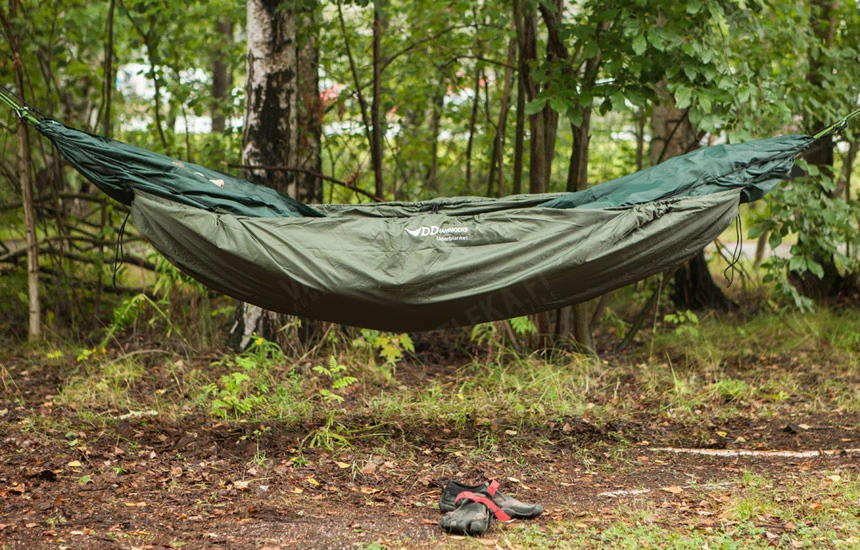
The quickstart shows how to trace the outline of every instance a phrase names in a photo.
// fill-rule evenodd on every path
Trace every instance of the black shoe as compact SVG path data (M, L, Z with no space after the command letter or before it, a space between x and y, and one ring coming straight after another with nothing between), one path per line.
M460 493L469 492L477 494L482 492L488 494L495 504L506 514L512 518L525 519L531 519L540 515L544 510L540 504L530 504L521 502L498 491L499 484L496 480L488 484L474 485L466 485L453 481L449 481L442 493L439 503L439 509L443 512L453 511L456 507L455 501Z
M488 491L484 490L479 492L463 491L453 498L455 508L442 516L439 523L445 531L454 534L475 536L485 533L489 528L494 517L502 521L510 521L510 517L496 505Z

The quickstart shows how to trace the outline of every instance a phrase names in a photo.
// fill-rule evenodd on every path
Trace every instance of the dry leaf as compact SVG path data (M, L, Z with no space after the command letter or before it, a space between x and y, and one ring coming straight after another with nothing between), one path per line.
M319 486L320 484L315 478L311 477L310 477L306 479L306 481L315 486Z
M237 489L241 490L245 490L249 488L250 481L233 481L233 486Z
M430 525L435 526L437 523L437 521L432 519L422 518L419 522L423 525Z
M683 493L683 489L681 487L677 486L670 486L668 487L662 487L661 490L665 492L672 493L670 494L677 495Z
M73 468L80 468L81 466L81 462L77 460L73 460L68 463L67 466Z
M148 503L144 502L125 502L125 506L128 507L146 507Z
M373 461L368 461L368 463L359 471L363 474L371 475L375 473L377 467L376 463L372 462Z
M303 493L303 489L299 488L300 487L296 487L291 491L296 494L300 494Z
M350 467L350 464L343 462L336 462L336 465L341 469L346 469Z

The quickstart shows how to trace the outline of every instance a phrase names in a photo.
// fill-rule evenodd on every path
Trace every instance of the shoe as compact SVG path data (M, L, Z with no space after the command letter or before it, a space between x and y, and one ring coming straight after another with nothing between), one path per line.
M439 523L444 530L452 534L476 536L485 533L489 528L494 518L504 522L512 519L493 502L492 497L487 490L477 492L463 491L453 498L455 508L442 516Z
M449 481L442 493L439 503L439 509L443 512L450 512L456 508L455 501L458 495L464 492L469 492L477 494L483 492L487 493L496 505L506 514L512 518L523 519L531 519L540 515L545 510L541 504L530 504L519 501L498 491L499 484L496 480L486 484L469 486L453 481Z

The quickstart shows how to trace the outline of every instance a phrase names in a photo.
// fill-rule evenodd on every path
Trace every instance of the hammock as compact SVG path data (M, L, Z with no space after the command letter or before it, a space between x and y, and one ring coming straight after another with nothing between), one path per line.
M730 145L711 146L581 192L510 196L498 199L473 197L445 198L409 203L303 205L275 190L215 171L84 132L18 111L57 146L67 161L108 195L131 207L133 222L154 247L178 268L214 290L270 310L349 325L393 331L433 330L510 318L585 301L673 267L697 253L724 231L738 214L738 204L760 198L789 174L796 156L821 137L842 128L847 118L815 136L793 135Z

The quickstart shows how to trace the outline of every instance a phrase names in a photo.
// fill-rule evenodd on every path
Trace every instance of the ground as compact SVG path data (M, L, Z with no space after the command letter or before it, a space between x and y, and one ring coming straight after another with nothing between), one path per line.
M289 421L227 422L194 410L172 420L148 411L107 410L92 416L55 403L55 395L76 366L41 365L11 356L1 362L3 376L0 427L0 548L450 548L603 546L636 547L634 538L654 528L739 541L739 547L809 547L818 526L757 502L751 490L767 490L768 502L796 502L797 507L816 509L843 506L826 488L857 478L860 417L837 409L767 416L744 414L722 419L702 410L701 422L673 421L664 415L636 412L621 422L595 421L586 415L549 421L543 430L524 430L502 423L485 426L424 422L418 426L353 418L350 422L373 427L341 449L301 446L312 427ZM542 503L547 511L535 520L494 525L483 537L472 539L447 535L439 528L438 498L447 479L471 482L499 479L503 491L525 501ZM421 383L424 376L456 377L455 367L440 365L418 376L405 365L397 372L404 384ZM838 523L820 547L860 547L856 533L842 532ZM695 448L726 453L707 455L676 451ZM629 524L628 534L613 536L619 521ZM160 391L155 382L138 386L143 393ZM808 492L808 480L816 480L815 491ZM741 449L756 452L744 455L730 452Z

